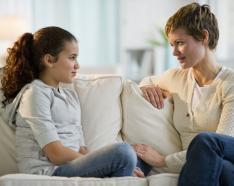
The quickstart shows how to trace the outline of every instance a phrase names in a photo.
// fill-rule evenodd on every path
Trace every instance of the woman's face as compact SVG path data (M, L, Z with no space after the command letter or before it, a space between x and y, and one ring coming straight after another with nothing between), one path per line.
M173 55L176 57L180 64L182 68L186 69L187 68L194 67L203 61L206 55L206 53L207 47L205 46L203 41L198 41L193 37L190 35L188 35L184 29L179 28L174 31L169 33L168 35L168 39L170 44L172 47L173 51Z
M79 66L77 62L78 52L78 46L77 42L73 41L68 41L70 42L65 42L65 46L63 50L59 53L57 61L53 64L53 68L51 72L51 76L55 82L71 83L76 75L79 68Z

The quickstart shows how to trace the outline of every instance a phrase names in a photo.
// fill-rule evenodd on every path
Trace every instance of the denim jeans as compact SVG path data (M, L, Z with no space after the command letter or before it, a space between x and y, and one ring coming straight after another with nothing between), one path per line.
M234 138L232 137L215 133L208 132L199 134L194 138L189 146L187 153L187 160L185 164L182 169L179 179L178 185L181 186L234 186Z
M77 176L82 177L101 177L99 178L108 177L115 177L128 176L132 176L132 175L137 163L137 159L136 154L132 147L126 143L118 143L116 144L110 145L88 154L82 157L76 159L66 164L60 166L54 171L53 176L60 176L73 177Z
M150 171L152 170L152 166L151 166L142 160L138 157L137 160L137 167L139 167L141 169L145 176L147 176Z

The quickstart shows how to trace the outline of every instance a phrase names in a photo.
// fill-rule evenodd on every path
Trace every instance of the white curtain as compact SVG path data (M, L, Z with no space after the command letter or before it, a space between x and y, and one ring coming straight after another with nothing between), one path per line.
M37 30L39 28L50 25L55 25L60 26L68 30L74 34L79 41L80 48L79 63L83 66L92 66L107 65L116 64L119 60L119 20L118 16L119 8L119 1L113 0L49 0L45 3L40 0L34 0L34 30Z
M82 66L90 66L111 65L119 62L119 0L48 0L44 1L40 0L0 0L0 16L10 15L23 17L29 26L27 31L31 31L33 32L43 27L51 25L63 27L75 35L79 41L80 51L79 61Z

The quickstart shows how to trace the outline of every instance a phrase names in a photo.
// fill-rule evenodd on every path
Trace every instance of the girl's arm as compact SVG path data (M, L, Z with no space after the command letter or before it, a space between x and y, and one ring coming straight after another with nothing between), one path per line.
M83 154L79 152L77 152L69 148L64 146L60 141L54 141L44 146L42 150L43 150L43 152L53 164L58 165L64 164L75 159L80 157L84 155Z

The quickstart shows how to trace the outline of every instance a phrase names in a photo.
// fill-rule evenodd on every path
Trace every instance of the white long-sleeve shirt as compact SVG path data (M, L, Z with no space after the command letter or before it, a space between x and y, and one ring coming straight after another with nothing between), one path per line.
M172 94L174 105L173 123L180 135L183 151L172 154L166 155L166 164L170 172L175 172L179 173L186 159L186 150L191 141L198 133L208 131L234 136L234 73L230 68L225 68L219 78L215 79L209 86L205 94L201 95L199 103L193 111L192 106L192 99L196 82L193 77L191 69L173 69L169 70L160 76L153 76L148 79L145 79L141 84L141 86L145 84L158 84L160 88L167 90Z

